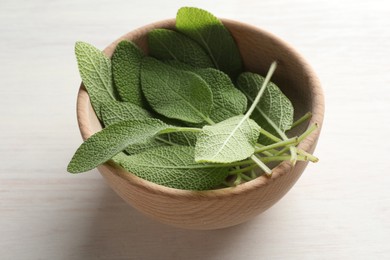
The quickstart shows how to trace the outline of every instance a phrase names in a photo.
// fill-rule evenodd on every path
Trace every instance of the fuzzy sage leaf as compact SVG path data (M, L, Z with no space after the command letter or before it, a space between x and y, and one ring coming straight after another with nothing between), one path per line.
M228 75L218 70L210 68L204 69L197 69L193 71L208 83L212 92L213 100L213 105L210 113L210 117L212 121L216 122L220 122L234 116L236 116L244 113L247 107L247 100L244 94L234 86Z
M245 115L230 118L215 125L203 127L202 131L199 135L195 148L195 160L198 162L208 162L227 163L242 160L253 155L255 147L261 129L254 121L249 118L259 102L264 90L277 66L276 62L272 63L265 80L251 106L248 110Z
M144 56L142 52L134 43L127 41L122 41L118 43L112 57L112 67L113 79L121 100L130 102L142 107L144 106L144 101L142 95L140 83L140 79L141 61Z
M175 31L166 29L155 29L148 33L148 43L149 51L150 55L157 58L161 60L176 60L197 67L206 68L214 66L208 54L204 51L200 45L191 39L184 35Z
M175 68L181 70L189 71L193 72L201 77L209 86L212 92L213 98L213 105L210 114L210 119L214 122L220 122L231 117L243 114L247 107L247 99L245 95L239 90L235 87L228 75L221 71L211 68L198 68L191 66L187 64L176 61L170 61L165 63Z
M245 118L242 114L241 116L236 116L211 126L207 126L203 127L203 131L199 134L195 148L195 161L200 162L228 163L245 159L251 156L254 152L256 143L260 133L260 127L253 120Z
M143 59L141 74L141 82L144 95L151 106L155 111L167 117L193 123L200 123L206 121L210 121L209 116L213 102L212 93L206 82L202 78L191 72L177 70L153 58L147 57Z
M165 147L160 147L148 150L142 153L130 156L118 158L119 164L127 170L141 178L155 183L173 188L191 190L204 190L211 189L221 184L223 180L227 177L229 166L218 166L210 164L200 164L195 162L194 157L194 147L188 146L167 146Z
M211 58L216 68L226 73L234 79L238 76L242 69L242 64L240 54L235 42L230 33L218 18L206 11L198 8L190 7L184 7L179 9L176 18L176 27L178 31L186 35L194 40L204 48Z
M129 102L108 101L103 103L102 103L100 112L104 126L108 126L121 121L132 120L140 120L152 117L150 113L144 109L134 104Z
M151 114L147 111L140 107L132 103L128 102L110 101L102 104L101 109L101 114L103 123L106 127L113 124L124 121L133 120L143 120L148 118L152 118ZM161 141L154 139L150 139L140 143L134 143L129 146L124 150L129 154L133 154L141 152L154 147L163 146L168 144Z
M79 71L84 85L87 90L92 105L98 118L101 119L100 113L99 113L101 104L106 101L117 99L117 95L112 83L111 64L111 60L103 54L104 53L88 43L80 42L76 42L75 48L75 52L78 64Z
M109 102L102 103L101 109L102 121L106 127L113 124L123 121L134 120L143 120L148 118L152 118L152 116L149 112L138 106L134 104L129 102L124 102L113 101ZM165 134L155 138L142 143L136 144L132 144L124 150L129 154L135 154L154 147L170 145L189 145L194 146L196 141L196 132L173 132L171 133Z
M67 168L68 172L75 173L84 172L90 170L107 161L111 158L131 145L146 143L155 138L153 137L168 126L161 121L156 119L146 119L142 121L132 120L128 121L124 121L111 125L96 133L86 140L77 150L70 162Z
M279 129L284 132L290 128L293 122L294 109L291 102L274 83L270 82L265 89L263 96L261 98L261 102L259 103L251 116L255 121L261 123L265 121L269 124L274 124ZM264 77L254 73L249 72L245 72L238 77L237 84L239 88L244 92L251 104L253 102L264 81Z

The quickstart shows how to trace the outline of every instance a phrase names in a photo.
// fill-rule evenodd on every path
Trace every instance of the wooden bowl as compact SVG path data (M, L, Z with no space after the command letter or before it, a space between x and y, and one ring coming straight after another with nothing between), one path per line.
M274 170L271 178L263 176L236 187L205 191L191 191L174 189L155 184L130 174L110 161L98 167L99 171L113 190L129 204L144 214L165 224L188 229L219 229L239 224L248 220L263 212L269 208L285 195L298 179L307 165L307 162L298 162L293 168L287 160L278 165ZM309 123L317 123L321 126L323 121L324 101L320 84L315 74L305 60L289 45L271 34L253 26L230 20L222 19L223 23L230 31L238 44L246 70L259 73L265 75L272 61L277 59L278 67L272 79L292 101L295 108L296 119L310 110L313 115ZM77 114L80 131L84 140L102 128L94 112L85 88L81 85L77 102ZM169 19L142 27L123 36L107 47L104 51L107 55L111 56L118 42L124 39L131 40L147 52L146 33L155 28L175 28L175 19ZM298 146L312 154L314 150L320 133L320 128ZM297 130L302 132L308 127L309 122Z

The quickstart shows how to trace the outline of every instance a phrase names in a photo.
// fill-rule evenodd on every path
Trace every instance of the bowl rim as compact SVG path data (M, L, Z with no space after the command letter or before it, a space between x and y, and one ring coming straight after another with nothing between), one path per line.
M201 199L220 198L237 194L246 193L264 187L288 174L293 168L289 161L284 161L273 168L273 172L271 177L262 176L234 187L229 187L211 190L198 191L177 189L164 186L148 181L129 173L111 160L97 167L101 173L103 168L124 180L129 184L137 187L150 194L161 195L178 199L189 199L187 198ZM314 71L301 54L296 51L291 45L273 34L265 30L249 24L234 20L221 18L224 25L228 26L239 26L256 31L277 42L289 51L299 63L308 76L311 83L309 84L312 95L312 116L308 124L319 123L319 128L299 144L298 147L306 151L315 146L321 131L322 124L324 116L324 97L320 82ZM84 141L95 133L90 129L91 122L90 117L92 112L94 117L96 117L93 111L87 91L81 82L77 97L77 103L76 107L79 130ZM148 24L126 33L106 47L103 51L105 54L111 56L112 52L120 41L129 38L129 35L136 35L135 38L139 37L145 32L155 28L163 28L174 25L176 19L172 18ZM296 162L299 164L308 162Z

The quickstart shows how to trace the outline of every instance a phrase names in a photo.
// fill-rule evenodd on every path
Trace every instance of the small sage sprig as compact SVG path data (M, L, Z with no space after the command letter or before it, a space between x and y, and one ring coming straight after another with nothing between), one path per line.
M319 161L316 157L298 148L298 144L319 127L315 123L299 136L289 137L286 132L311 118L310 112L293 123L294 108L292 103L270 79L277 66L276 62L272 63L265 78L255 73L242 71L242 63L238 49L231 34L216 17L206 11L197 8L185 7L179 10L176 19L176 31L165 29L153 29L148 36L149 54L154 57L147 56L133 42L123 41L118 44L111 59L91 45L81 42L76 42L76 55L82 80L88 92L93 107L104 128L89 138L79 147L68 165L68 172L75 173L88 171L111 159L133 174L158 184L178 189L203 190L237 185L255 178L264 173L269 177L272 173L272 164L289 159L293 165L298 161Z

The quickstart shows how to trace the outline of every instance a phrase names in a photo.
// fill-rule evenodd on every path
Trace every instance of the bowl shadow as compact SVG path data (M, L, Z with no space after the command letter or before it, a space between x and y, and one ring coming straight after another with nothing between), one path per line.
M91 219L90 228L83 244L76 255L80 256L84 259L94 258L105 259L218 259L241 241L247 237L249 232L254 232L253 226L256 225L255 231L258 233L267 222L266 215L259 216L253 220L239 225L223 229L203 231L182 229L159 223L143 215L120 199L107 185L102 192L100 197L101 201L96 215ZM261 245L257 245L257 250L261 251ZM260 224L259 218L263 218Z

